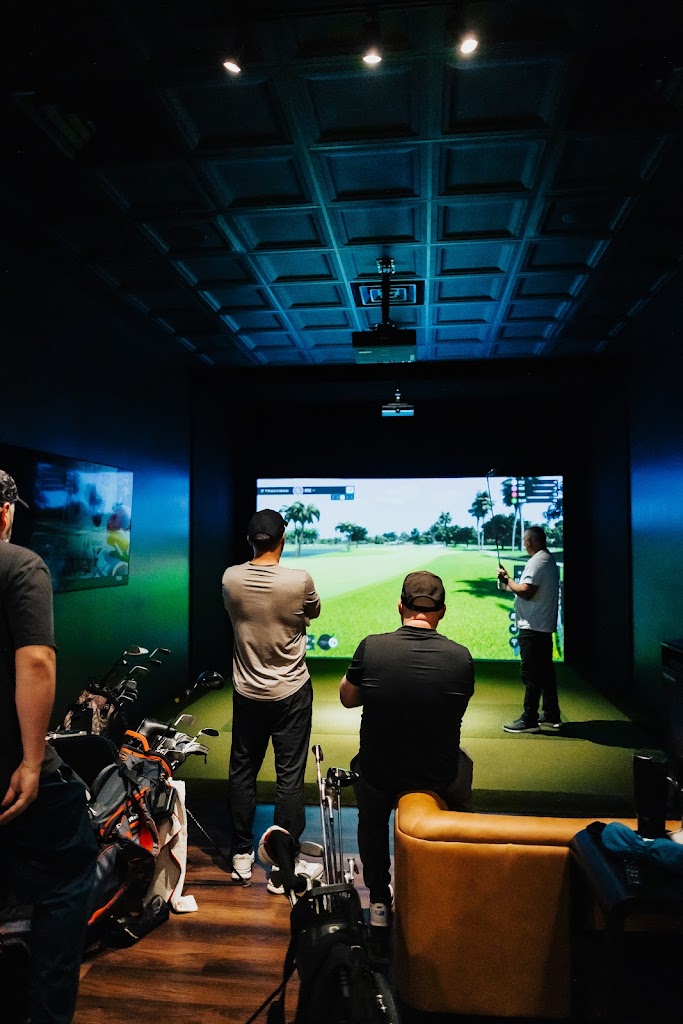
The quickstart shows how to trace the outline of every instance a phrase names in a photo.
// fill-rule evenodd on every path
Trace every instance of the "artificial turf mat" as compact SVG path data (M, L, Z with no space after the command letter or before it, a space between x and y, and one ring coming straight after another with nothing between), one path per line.
M476 662L476 688L463 722L462 743L474 761L474 809L512 813L593 816L632 815L632 762L634 750L657 750L649 734L564 664L557 665L560 702L565 723L560 733L510 734L503 732L502 725L521 714L523 691L517 662ZM344 709L338 699L338 685L348 663L345 659L308 659L314 688L312 742L322 745L325 766L347 767L357 750L361 709ZM196 715L195 729L212 726L221 732L212 742L207 765L195 757L182 770L189 787L224 800L231 735L231 688L206 695L187 710ZM260 802L272 803L275 792L273 754L270 745L258 781L257 795ZM318 801L314 758L310 755L306 775L306 799L310 804ZM352 790L344 793L344 803L353 803Z

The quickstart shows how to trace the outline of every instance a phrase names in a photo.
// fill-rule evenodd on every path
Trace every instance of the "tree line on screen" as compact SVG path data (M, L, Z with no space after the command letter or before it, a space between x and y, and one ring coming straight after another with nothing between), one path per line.
M321 513L315 505L296 502L279 510L281 514L292 527L298 555L302 545L320 544L331 545L346 543L348 547L371 543L376 545L413 543L417 545L434 544L473 546L481 549L487 544L510 549L516 544L523 551L523 530L533 523L524 514L524 502L514 503L509 486L503 486L503 503L514 510L507 514L492 514L492 502L487 491L478 491L467 513L475 520L475 526L454 523L450 512L442 511L435 522L425 530L414 529L400 532L389 531L371 536L367 528L355 522L340 522L334 527L339 536L322 538L313 524L319 521ZM543 514L544 526L550 547L563 547L563 497L559 494Z

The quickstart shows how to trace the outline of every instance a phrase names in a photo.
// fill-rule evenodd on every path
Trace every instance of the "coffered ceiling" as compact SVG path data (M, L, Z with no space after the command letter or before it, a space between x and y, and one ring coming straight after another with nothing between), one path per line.
M383 61L370 69L359 59L368 5L327 1L235 4L210 0L114 0L104 3L13 3L6 63L5 171L2 196L12 242L56 260L91 287L107 287L144 320L211 366L346 364L357 360L351 335L381 321L378 258L392 259L390 318L399 328L416 330L416 361L586 355L618 350L621 333L675 273L681 257L681 46L675 5L580 2L379 3L373 6L382 32ZM467 23L477 29L481 45L469 59L456 54L454 31ZM231 77L221 63L241 43L242 74Z

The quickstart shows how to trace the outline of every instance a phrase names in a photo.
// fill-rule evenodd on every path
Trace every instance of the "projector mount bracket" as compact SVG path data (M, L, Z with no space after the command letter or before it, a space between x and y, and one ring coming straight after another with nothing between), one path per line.
M379 257L376 261L377 267L381 277L381 283L382 317L381 324L374 325L371 329L376 330L381 326L391 327L395 326L389 316L390 298L390 280L395 271L395 265L393 257Z

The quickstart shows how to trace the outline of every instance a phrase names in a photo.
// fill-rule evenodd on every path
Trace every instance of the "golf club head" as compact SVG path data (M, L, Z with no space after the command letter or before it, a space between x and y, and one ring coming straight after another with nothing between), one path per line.
M200 673L195 682L194 687L199 687L203 689L212 691L222 689L225 684L224 678L221 674L214 670L209 670Z
M312 752L317 763L319 764L323 762L324 758L322 748L319 744L315 744L312 748Z
M347 863L347 869L344 873L344 882L348 885L354 883L354 876L359 873L358 867L354 857L349 857Z
M145 675L149 673L149 668L143 665L136 665L130 670L129 674L129 678L133 678L137 674L141 674Z
M154 658L149 657L151 658L148 659L148 663L156 667L160 667L162 663L161 660Z
M200 736L219 737L220 734L218 730L211 728L204 728L196 735Z
M149 661L155 659L158 654L162 654L166 656L169 656L171 652L169 648L160 648L156 647L152 652L149 657Z
M329 767L327 773L326 782L331 788L339 789L351 786L359 777L358 773L353 771L335 767Z
M131 679L128 679L124 681L123 686L118 695L118 699L133 702L136 700L138 695L137 690L137 684L135 680Z
M173 724L173 728L179 731L188 730L193 724L195 720L195 716L190 714L181 714L175 721Z
M158 752L170 763L173 770L183 764L188 756L188 752L175 747L169 747Z
M300 845L300 852L303 856L316 857L322 857L324 852L323 846L318 843L310 841L303 841Z
M142 656L149 653L147 649L141 646L134 644L132 644L127 646L123 652L122 657L135 657Z
M198 743L194 740L192 740L180 750L184 759L190 755L198 754L204 756L205 761L209 751L209 749L205 744ZM174 748L174 752L179 749L180 748Z

